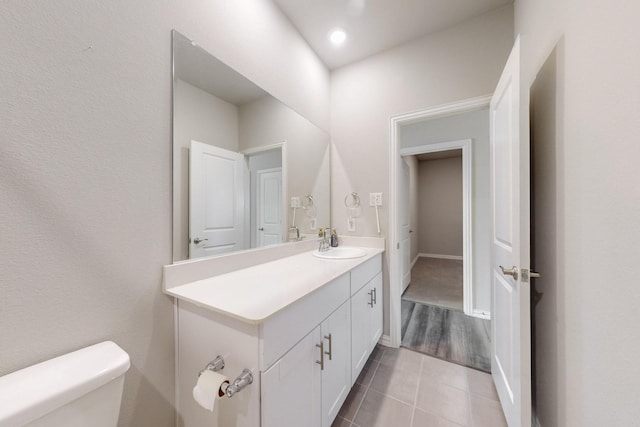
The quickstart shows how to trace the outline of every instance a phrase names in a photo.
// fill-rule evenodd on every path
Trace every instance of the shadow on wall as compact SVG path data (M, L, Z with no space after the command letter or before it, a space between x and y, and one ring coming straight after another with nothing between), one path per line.
M561 309L565 302L563 272L560 267L564 264L563 256L564 226L561 222L565 208L561 204L564 199L562 192L563 176L557 165L564 165L562 119L564 88L562 77L564 43L562 39L544 63L531 87L531 213L531 269L542 273L541 278L534 280L531 287L532 321L532 398L533 412L540 425L560 425L564 415L558 413L565 405L566 384L558 374L565 371L563 343L565 326L564 313Z

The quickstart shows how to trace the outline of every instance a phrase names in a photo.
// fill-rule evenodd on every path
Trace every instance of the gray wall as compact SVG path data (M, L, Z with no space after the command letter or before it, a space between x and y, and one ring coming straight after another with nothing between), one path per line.
M331 153L332 177L332 222L337 228L339 234L370 236L377 235L375 210L365 206L355 234L346 232L347 212L343 202L344 197L354 190L367 197L370 192L389 192L389 129L390 117L428 107L489 94L493 92L513 42L513 7L508 5L443 31L437 32L331 72L331 135L334 146ZM385 263L385 334L389 334L388 297L388 259ZM388 234L388 209L383 205L380 214L382 237Z
M640 353L640 344L634 326L640 323L640 296L635 269L638 263L640 232L640 189L637 164L640 153L638 141L640 69L637 42L640 38L640 3L596 0L587 3L568 0L520 0L515 3L515 30L524 35L525 81L532 82L532 140L536 186L534 194L534 266L543 276L535 281L536 288L544 293L535 310L535 354L536 414L542 426L627 426L637 424L640 414L637 396L640 368L636 355Z
M329 73L287 20L270 1L232 2L221 0L201 1L55 1L0 1L0 82L0 257L3 261L0 285L0 375L108 338L115 341L131 355L132 365L126 377L120 426L174 426L174 335L172 299L161 293L162 265L171 263L171 28L177 29L324 128L328 130Z
M418 220L420 224L418 234L418 253L458 256L463 256L463 219L462 164L462 157L454 157L452 158L420 161L418 167Z

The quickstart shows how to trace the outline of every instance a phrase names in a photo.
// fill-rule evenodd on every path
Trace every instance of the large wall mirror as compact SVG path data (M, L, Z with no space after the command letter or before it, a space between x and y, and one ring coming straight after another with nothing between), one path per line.
M191 40L174 30L172 34L173 52L173 262L295 241L317 235L317 228L329 225L330 212L329 155L329 137L325 132L207 52Z

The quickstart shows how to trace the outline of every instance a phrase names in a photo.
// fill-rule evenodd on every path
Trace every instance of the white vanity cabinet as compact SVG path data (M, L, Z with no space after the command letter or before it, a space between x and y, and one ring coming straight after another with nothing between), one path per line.
M353 385L382 334L383 323L382 298L382 278L380 256L376 256L351 272L351 323L352 329L351 333L352 365L351 370L352 374L351 383Z
M350 307L347 301L268 369L262 373L262 427L289 427L305 426L330 427L351 388L350 367Z
M177 426L182 427L301 427L330 427L382 332L382 297L381 250L371 254L363 261L319 260L308 253L271 265L263 265L171 289L169 293L176 297L177 371ZM191 395L198 372L219 354L224 357L226 365L222 373L232 379L246 368L253 372L253 383L229 399L225 397L217 403L213 414L198 406ZM316 286L318 275L331 275L329 279ZM264 306L269 304L280 307L268 313ZM292 293L300 295L285 303ZM300 286L311 290L301 293ZM288 268L289 273L277 275ZM235 293L244 297L235 299Z

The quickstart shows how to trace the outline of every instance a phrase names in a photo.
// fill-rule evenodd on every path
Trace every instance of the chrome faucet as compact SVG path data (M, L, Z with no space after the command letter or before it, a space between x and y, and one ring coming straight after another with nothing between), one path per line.
M319 246L318 251L321 252L325 252L329 250L330 248L330 228L327 227L323 229L322 233L322 237L319 238Z

